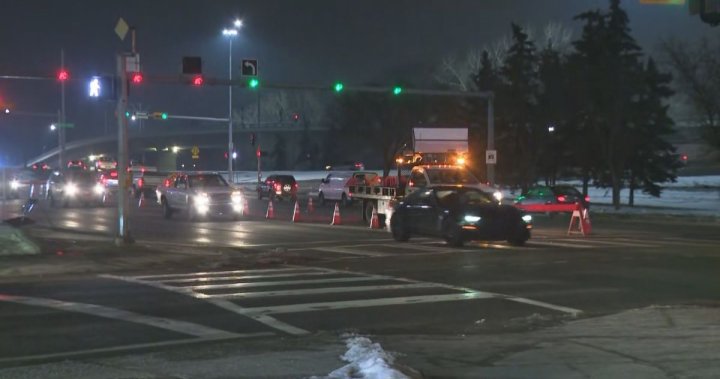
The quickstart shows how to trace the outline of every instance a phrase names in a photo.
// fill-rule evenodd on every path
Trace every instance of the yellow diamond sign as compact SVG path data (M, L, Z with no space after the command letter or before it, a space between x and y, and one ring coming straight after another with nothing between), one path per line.
M119 18L119 19L114 30L115 32L121 40L125 40L124 39L127 34L129 30L129 26L123 18Z

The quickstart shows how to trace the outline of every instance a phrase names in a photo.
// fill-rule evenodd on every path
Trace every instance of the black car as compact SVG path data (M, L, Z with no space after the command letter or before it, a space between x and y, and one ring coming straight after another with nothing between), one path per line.
M505 240L514 245L522 245L530 238L531 216L523 214L519 209L509 205L501 205L490 195L477 189L459 186L440 186L416 191L405 198L396 206L391 219L391 229L394 239L398 241L407 241L413 234L442 237L452 246L462 246L467 240Z
M258 199L262 199L264 195L271 199L276 199L281 200L284 198L288 198L295 202L297 199L298 184L293 175L270 175L257 188Z

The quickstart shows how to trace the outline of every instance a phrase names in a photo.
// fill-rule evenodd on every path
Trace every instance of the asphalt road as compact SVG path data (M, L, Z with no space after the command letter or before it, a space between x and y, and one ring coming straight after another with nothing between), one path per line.
M320 332L340 333L347 331L383 336L406 333L452 335L521 332L575 318L604 315L644 306L682 304L719 305L720 289L716 268L720 267L720 226L674 220L654 220L650 217L628 219L595 217L592 236L566 236L568 217L537 217L532 240L522 248L500 243L473 243L461 249L450 248L438 240L413 237L409 243L395 243L386 231L370 230L362 224L359 207L342 208L343 226L329 226L333 207L318 207L312 216L303 211L303 222L291 223L292 205L285 202L275 203L275 220L265 220L267 201L251 200L251 214L239 221L216 219L191 222L179 216L170 220L163 220L160 208L150 200L132 210L130 229L137 240L165 244L167 250L189 249L197 254L197 260L167 269L138 267L119 273L103 273L27 279L4 278L0 285L0 366L13 366L78 357L119 354L144 349L164 350L176 345L250 339L281 340L290 336L300 338ZM42 204L32 213L38 227L55 234L78 233L101 237L112 236L115 209L77 207L52 209ZM213 259L210 248L224 247L227 254L239 256L259 251L296 258L277 262L225 264L209 269L196 263Z

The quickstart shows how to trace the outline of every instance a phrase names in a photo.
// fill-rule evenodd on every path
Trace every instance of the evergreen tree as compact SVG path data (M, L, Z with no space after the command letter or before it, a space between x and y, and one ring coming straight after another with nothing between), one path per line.
M497 101L499 113L504 116L500 119L499 138L498 145L504 153L498 160L498 171L505 173L507 181L509 174L513 175L515 184L519 185L526 190L536 177L536 164L539 151L537 141L540 130L535 118L537 106L538 84L536 48L526 32L518 25L512 24L512 43L504 66L501 71L504 82L499 88Z
M629 205L634 206L634 192L637 187L645 193L659 197L661 192L661 188L658 183L676 180L676 170L681 166L674 148L664 137L673 133L673 122L667 113L669 107L662 102L670 97L674 92L668 87L672 79L670 74L659 73L653 59L649 59L643 72L644 86L644 92L640 97L635 114L637 119L632 136L632 154L628 161L628 177L630 193L629 200Z

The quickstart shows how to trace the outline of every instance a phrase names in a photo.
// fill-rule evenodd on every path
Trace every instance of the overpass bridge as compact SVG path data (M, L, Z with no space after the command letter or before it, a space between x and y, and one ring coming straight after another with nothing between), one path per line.
M210 129L173 131L169 130L146 132L130 132L129 139L131 157L143 157L135 159L143 159L149 152L162 154L189 155L190 148L196 146L201 149L202 163L205 168L209 168L207 160L212 157L218 160L218 167L222 167L227 163L220 162L227 150L227 128L214 128ZM255 133L258 144L262 146L263 151L272 150L278 135L324 132L328 129L320 128L256 127L239 129L234 131L234 137L239 161L254 160L255 148L250 143L250 133ZM117 151L117 134L110 135L67 142L65 151L67 159L79 159L94 154L109 154L115 156ZM43 162L52 162L58 159L59 146L27 160L27 165ZM293 137L286 140L288 156L292 155L298 149L294 145L298 138ZM169 158L162 159L167 162Z

